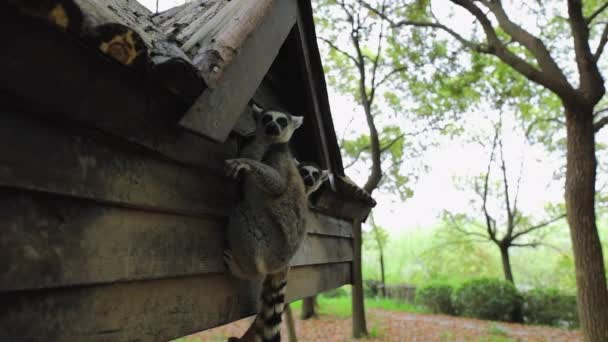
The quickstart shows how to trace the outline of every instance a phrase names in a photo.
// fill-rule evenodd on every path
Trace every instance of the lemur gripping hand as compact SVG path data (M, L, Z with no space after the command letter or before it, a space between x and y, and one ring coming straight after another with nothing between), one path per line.
M233 159L229 159L225 161L225 171L227 176L231 178L235 179L238 177L241 170L246 170L244 171L250 170L250 166L246 158L235 158Z

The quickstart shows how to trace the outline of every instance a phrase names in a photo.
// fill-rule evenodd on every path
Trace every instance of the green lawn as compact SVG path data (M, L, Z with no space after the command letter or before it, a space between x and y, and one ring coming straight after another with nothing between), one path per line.
M319 305L319 313L322 314L343 317L350 317L352 314L351 300L350 296L334 297L325 297L321 295L317 298ZM368 309L375 308L395 311L415 313L426 313L427 311L416 306L406 303L389 299L385 299L379 298L375 299L365 298L365 308ZM291 304L292 310L300 310L302 305L302 301L296 301Z

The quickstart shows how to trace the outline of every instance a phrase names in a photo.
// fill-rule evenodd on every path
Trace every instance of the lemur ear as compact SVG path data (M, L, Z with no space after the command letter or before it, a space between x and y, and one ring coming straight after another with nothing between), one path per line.
M256 121L261 117L261 115L264 111L264 109L252 102L251 103L251 107L253 116Z
M324 170L321 172L321 176L320 179L323 183L325 181L329 178L329 174L330 174L328 170Z
M300 127L302 125L303 121L303 117L301 116L292 116L292 120L294 124L294 129L296 129Z

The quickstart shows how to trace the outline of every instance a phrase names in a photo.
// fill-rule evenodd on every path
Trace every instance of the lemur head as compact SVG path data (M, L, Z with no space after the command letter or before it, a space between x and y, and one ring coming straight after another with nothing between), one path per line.
M296 160L296 164L305 186L306 190L306 194L309 195L314 192L328 179L329 175L329 170L321 170L316 164L308 162L300 163Z
M252 103L253 114L257 125L256 132L256 136L261 136L273 143L286 143L290 140L293 133L296 129L300 127L303 121L303 117L299 116L294 116L288 113L276 110L264 109Z

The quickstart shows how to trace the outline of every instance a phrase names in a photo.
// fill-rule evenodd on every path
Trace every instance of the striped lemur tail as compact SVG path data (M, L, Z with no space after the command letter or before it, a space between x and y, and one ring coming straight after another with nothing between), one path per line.
M277 342L281 341L280 330L285 302L285 291L287 280L288 268L276 273L266 275L262 284L261 301L261 308L253 323L248 330L240 339L236 338L232 338L227 341Z
M261 309L260 314L256 319L256 341L271 342L280 341L280 330L285 301L285 291L287 280L288 268L276 273L267 275L262 285L261 304Z

